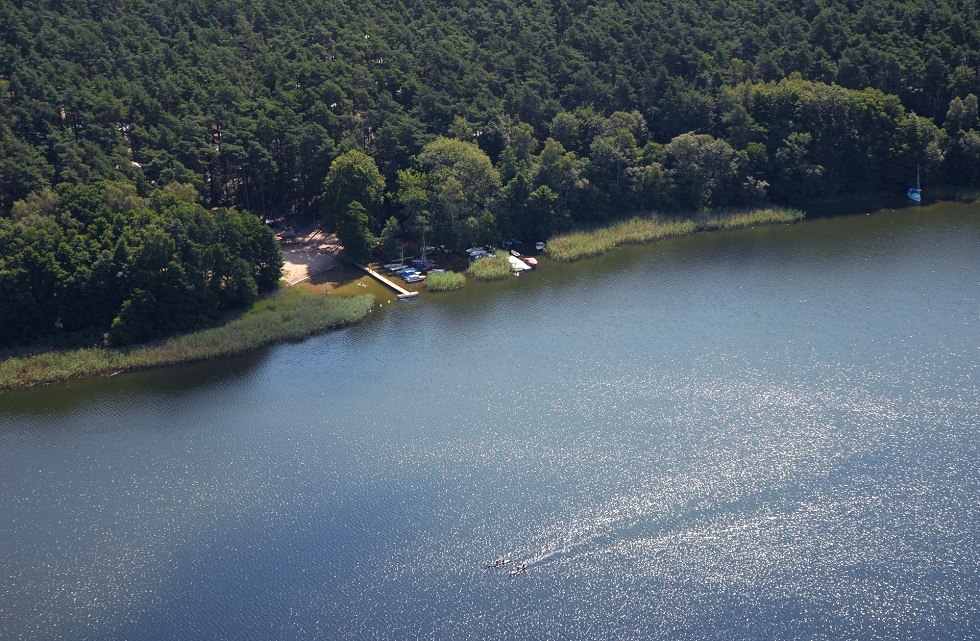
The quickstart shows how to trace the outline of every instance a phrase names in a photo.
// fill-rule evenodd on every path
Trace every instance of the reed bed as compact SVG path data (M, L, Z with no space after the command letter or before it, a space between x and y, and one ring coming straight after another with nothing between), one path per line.
M456 290L461 289L465 284L466 279L463 274L451 271L447 271L443 273L428 273L426 280L426 287L429 291L438 292Z
M803 219L805 215L803 211L794 209L774 208L768 208L744 212L716 213L701 219L698 223L698 229L706 231L719 230L731 230L759 225L793 223Z
M498 280L509 277L513 270L508 258L508 254L504 252L498 252L492 256L475 260L469 267L465 273L475 279L488 281L493 280Z
M578 232L554 237L548 240L545 251L550 258L566 262L599 255L620 246L648 242L674 236L686 235L696 231L696 224L690 220L679 221L637 217L591 231Z
M583 231L557 236L548 240L545 251L550 258L567 262L599 255L620 246L650 242L666 238L688 235L698 231L729 230L758 225L797 222L806 215L800 210L769 208L749 212L741 211L714 214L698 219L670 219L654 216L633 218L589 231Z
M46 383L79 377L214 359L242 353L265 345L304 338L327 329L351 324L363 318L375 303L370 295L345 298L332 298L314 295L301 289L287 289L260 301L242 315L219 326L172 338L156 343L124 349L113 349L92 347L70 350L58 350L25 357L15 357L0 361L0 390Z

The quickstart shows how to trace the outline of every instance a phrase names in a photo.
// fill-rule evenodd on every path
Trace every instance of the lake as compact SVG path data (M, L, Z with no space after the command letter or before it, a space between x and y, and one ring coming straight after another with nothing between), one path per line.
M407 303L387 303L356 327L226 361L115 376L0 394L0 627L8 640L389 639L980 639L980 206L941 204L678 239L625 249L571 265L547 263L527 275ZM500 554L513 560L503 571L483 566ZM523 561L528 571L513 578L507 571Z

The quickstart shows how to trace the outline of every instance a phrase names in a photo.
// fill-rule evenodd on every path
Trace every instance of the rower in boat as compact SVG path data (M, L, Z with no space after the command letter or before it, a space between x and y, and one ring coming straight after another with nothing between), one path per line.
M486 565L487 568L501 568L509 564L512 561L502 556L494 560L493 562Z

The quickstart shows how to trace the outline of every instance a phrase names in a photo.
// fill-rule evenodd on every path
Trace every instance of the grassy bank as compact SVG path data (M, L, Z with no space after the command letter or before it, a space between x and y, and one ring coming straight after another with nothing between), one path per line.
M451 271L441 273L428 273L426 280L426 287L429 291L436 292L456 290L461 289L465 284L465 277L463 274Z
M546 254L553 259L561 261L572 261L601 254L623 245L643 243L666 238L686 235L699 231L728 230L766 224L797 222L804 217L803 212L795 210L770 208L745 212L726 212L712 213L697 218L679 219L662 218L655 215L647 217L636 217L589 231L582 231L550 238L547 243Z
M125 349L88 348L54 351L23 357L13 357L0 362L0 390L64 380L71 378L214 359L242 353L269 344L303 338L328 329L357 322L369 312L373 304L373 298L367 295L348 298L332 298L311 295L303 289L279 289L275 294L258 302L248 311L220 326L146 345Z
M470 277L480 280L497 280L505 278L511 275L513 270L508 258L508 253L499 251L492 256L475 260L469 267L466 272Z

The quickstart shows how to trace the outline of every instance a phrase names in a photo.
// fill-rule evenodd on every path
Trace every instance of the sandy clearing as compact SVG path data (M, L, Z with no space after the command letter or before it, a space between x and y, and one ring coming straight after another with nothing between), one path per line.
M300 232L296 239L282 246L284 259L283 276L288 285L294 285L307 279L320 272L341 265L337 255L342 248L335 234L328 234L311 228Z

